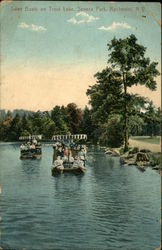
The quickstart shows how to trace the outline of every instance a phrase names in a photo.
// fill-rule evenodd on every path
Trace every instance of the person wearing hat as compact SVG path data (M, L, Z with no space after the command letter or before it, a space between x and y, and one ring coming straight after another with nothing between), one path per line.
M57 158L59 155L61 160L64 155L63 147L60 145L58 145L58 149L57 149L56 154Z

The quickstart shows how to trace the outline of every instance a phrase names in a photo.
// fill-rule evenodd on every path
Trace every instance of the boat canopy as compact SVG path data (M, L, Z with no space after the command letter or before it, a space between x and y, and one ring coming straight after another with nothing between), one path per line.
M23 136L19 137L19 140L27 140L36 139L41 140L42 139L42 135L30 135L28 136Z
M85 134L78 134L70 135L72 134L68 134L66 135L54 135L52 138L53 141L66 140L87 140L87 135Z

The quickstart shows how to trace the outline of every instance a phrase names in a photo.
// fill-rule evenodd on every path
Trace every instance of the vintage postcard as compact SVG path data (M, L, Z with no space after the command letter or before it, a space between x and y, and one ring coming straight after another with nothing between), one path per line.
M161 249L161 122L161 4L156 2L58 1L19 1L8 0L0 2L0 171L0 249L29 250L117 250L150 250Z

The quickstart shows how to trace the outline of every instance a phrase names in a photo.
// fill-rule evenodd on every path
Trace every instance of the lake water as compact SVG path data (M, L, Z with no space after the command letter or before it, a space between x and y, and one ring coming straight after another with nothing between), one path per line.
M61 250L67 249L72 250L114 250L118 249L129 250L152 250L158 247L160 244L160 177L159 173L148 168L145 172L141 172L134 166L120 166L119 158L113 158L99 151L89 151L87 156L88 160L86 173L82 176L81 175L63 174L57 177L51 176L52 154L52 147L48 145L43 145L43 154L41 160L19 160L19 145L2 144L0 147L0 180L2 189L0 205L1 222L0 223L1 236L0 245L3 249L11 249L50 250L54 249Z

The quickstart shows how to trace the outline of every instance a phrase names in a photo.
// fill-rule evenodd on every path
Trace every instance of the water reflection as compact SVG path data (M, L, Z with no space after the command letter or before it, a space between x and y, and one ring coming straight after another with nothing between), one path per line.
M53 177L53 181L55 190L58 192L63 191L61 190L65 190L69 192L74 192L80 190L82 182L82 180L84 177L84 175L76 175L72 173L62 173L62 174L54 176Z
M39 176L40 169L41 159L41 158L39 159L29 159L21 160L21 165L22 171L26 174L30 176L31 175L35 175Z

